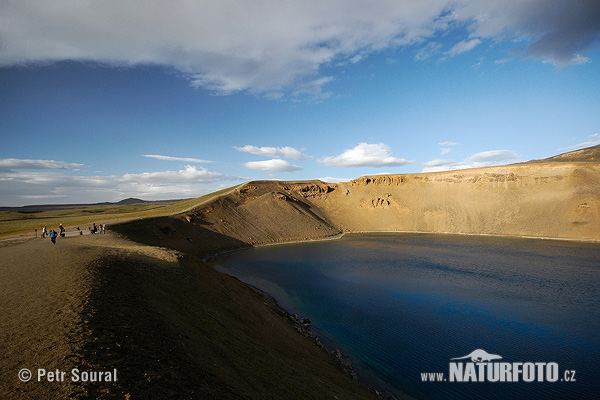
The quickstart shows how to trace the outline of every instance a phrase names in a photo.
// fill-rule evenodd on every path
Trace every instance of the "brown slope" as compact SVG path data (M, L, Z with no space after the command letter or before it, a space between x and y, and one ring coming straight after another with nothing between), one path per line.
M228 195L220 197L207 204L180 215L134 222L114 227L120 232L138 241L154 245L158 244L177 249L196 256L205 257L219 252L248 246L331 237L340 233L339 228L335 227L321 208L311 203L306 199L325 196L335 189L335 185L328 185L318 181L300 182L257 181L244 184Z
M161 243L191 254L205 256L225 250L253 245L330 237L342 232L363 231L405 231L522 236L587 240L600 240L600 163L589 162L533 163L447 172L363 177L347 183L327 184L319 181L299 182L260 181L244 184L228 195L181 215L123 225L119 230L139 240L154 244Z

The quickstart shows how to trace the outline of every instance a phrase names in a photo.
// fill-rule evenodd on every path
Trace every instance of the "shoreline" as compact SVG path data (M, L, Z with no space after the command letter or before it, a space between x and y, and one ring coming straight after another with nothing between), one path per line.
M378 233L398 233L415 234L448 235L471 236L493 237L523 239L547 240L562 241L589 243L600 243L600 239L570 238L551 237L543 236L517 235L496 234L480 233L449 232L423 231L415 231L393 230L388 231L378 230L372 231L348 231L343 233L355 234Z
M238 277L227 272L225 268L219 268L218 263L216 259L211 261L201 261L208 264L216 271L238 280L247 287L263 296L269 305L279 312L284 319L290 322L300 335L309 338L314 342L316 346L322 349L335 360L341 370L346 373L354 380L359 382L375 393L378 397L390 400L397 400L396 394L406 400L417 400L404 393L393 393L374 384L372 380L367 376L358 372L354 369L352 356L345 352L340 348L335 346L332 341L326 340L311 327L311 321L309 317L304 317L292 312L281 305L276 297L265 289L244 281ZM220 253L220 255L240 250L250 249L252 247L245 247ZM340 237L333 239L324 239L319 241L334 240L342 237L344 235L335 235Z
M229 253L247 249L281 245L328 241L340 239L347 235L356 234L382 233L399 234L410 234L449 235L465 236L486 237L541 240L554 241L562 241L580 243L600 243L600 239L570 238L551 237L543 236L515 235L492 234L484 233L443 232L427 231L388 230L368 230L363 231L345 231L331 236L320 238L312 238L301 240L294 240L269 243L251 244L237 248L222 251L206 256L201 259L203 262L207 262L220 256Z
M207 262L221 255L245 249L290 244L317 242L333 240L337 240L349 234L389 233L398 234L419 234L442 235L475 236L488 237L541 240L562 241L581 243L600 243L600 239L572 238L551 237L545 236L515 235L484 233L448 232L424 231L395 230L359 230L355 231L344 231L331 236L320 238L312 238L269 243L251 244L237 248L217 252L201 258L202 262ZM12 235L0 236L0 246L20 243L37 238L41 238L41 236L31 236L27 234ZM118 221L115 225L130 222L128 221ZM79 236L79 234L75 234L67 236ZM90 233L83 233L86 235Z

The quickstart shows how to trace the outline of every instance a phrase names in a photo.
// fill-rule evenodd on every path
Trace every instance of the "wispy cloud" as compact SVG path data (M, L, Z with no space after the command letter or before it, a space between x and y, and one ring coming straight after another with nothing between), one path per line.
M442 167L454 164L454 160L452 159L436 159L423 163L424 168L435 168Z
M453 46L448 55L455 55L471 50L488 38L492 42L509 41L519 37L526 46L525 56L563 65L581 64L590 61L586 53L598 40L598 0L524 0L518 1L424 0L416 2L385 0L375 3L367 0L331 1L312 0L283 2L269 0L204 2L147 0L142 10L137 2L92 1L79 3L74 8L71 0L22 0L7 3L0 16L1 66L54 62L62 60L88 60L116 66L159 65L175 68L194 84L222 94L246 91L277 99L285 94L310 93L317 97L327 97L330 93L322 89L331 81L331 77L321 75L322 65L358 63L372 53L400 46L419 46L415 58L423 61L438 51L437 44L453 29L467 29L470 38Z
M106 176L73 174L60 171L34 171L30 169L20 170L8 170L0 169L0 198L3 206L21 205L27 202L46 203L60 201L65 198L70 202L92 203L104 201L117 201L127 197L139 197L150 200L173 198L195 197L213 191L204 185L209 185L222 181L239 181L239 178L188 165L181 170L173 171L144 172L136 174L110 175Z
M83 166L83 164L75 163L70 163L62 161L48 160L19 159L12 158L5 159L0 159L0 170L21 169L42 170L49 169L47 170L60 169L70 169L79 168Z
M469 157L467 160L473 162L492 162L508 160L513 160L519 157L515 152L508 150L493 150L491 151L486 151L475 154Z
M201 164L209 163L213 163L213 161L204 160L195 158L175 157L171 156L159 155L153 155L150 154L146 155L140 155L143 157L152 158L160 160L172 161L176 161Z
M511 57L506 57L504 58L493 61L495 62L493 63L498 65L507 63L513 60L513 58Z
M428 59L439 52L442 47L443 46L439 43L435 42L429 42L424 46L419 49L415 55L415 60L419 61L423 61Z
M454 150L451 148L459 144L457 142L447 141L442 141L444 142L439 142L438 145L443 146L440 151L442 155L448 154L452 152Z
M543 63L549 63L554 64L559 66L576 65L580 65L585 64L591 62L590 58L579 54L575 54L567 60L557 59L552 57L544 59Z
M292 159L301 160L309 157L296 149L288 146L284 147L259 147L251 145L247 145L242 147L233 147L238 151L252 154L257 155L269 157L282 157Z
M321 178L316 178L319 180L328 183L333 183L348 182L355 178L347 178L327 177L323 177Z
M600 145L600 133L596 133L589 136L590 140L586 141L570 146L558 149L560 151L570 151L593 146Z
M364 142L351 149L346 150L341 154L337 156L325 157L317 161L328 166L341 167L372 167L395 166L402 166L414 162L392 156L391 148L384 143L370 144Z
M448 141L442 141L444 142L439 142L438 145L443 146L455 146L459 144L458 142Z
M436 159L423 163L423 167L422 172L436 172L461 169L473 168L477 168L514 163L519 161L519 155L511 150L493 150L477 153L466 158L464 161L456 162L452 159Z
M302 167L293 164L285 160L279 159L270 159L272 160L257 161L247 162L243 164L245 168L256 170L260 170L268 172L272 174L277 173L286 172L290 172L299 171L303 169Z
M481 43L481 39L474 38L474 39L462 41L454 45L446 54L450 56L454 56L462 53L470 51Z
M185 168L177 171L146 172L137 174L125 174L117 179L121 182L139 182L153 184L176 183L212 183L219 179L225 178L226 176L220 173L207 171L205 168L187 165Z

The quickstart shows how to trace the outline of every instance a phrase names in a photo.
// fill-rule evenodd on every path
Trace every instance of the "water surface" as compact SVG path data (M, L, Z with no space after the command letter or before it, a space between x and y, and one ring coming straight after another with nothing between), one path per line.
M254 248L225 255L218 260L220 269L270 293L288 310L311 319L313 329L331 346L340 348L352 358L355 369L371 383L394 394L405 393L418 399L482 398L575 399L597 398L600 391L600 248L600 244L527 239L415 234L362 234L345 236L338 240ZM478 348L501 355L506 362L558 362L562 378L563 369L576 370L576 382L537 383L491 383L421 382L421 372L447 372L450 358L463 356Z

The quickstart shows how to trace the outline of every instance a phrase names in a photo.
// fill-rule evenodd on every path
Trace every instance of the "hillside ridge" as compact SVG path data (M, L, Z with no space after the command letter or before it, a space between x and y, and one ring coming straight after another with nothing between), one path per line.
M600 162L600 145L594 146L575 150L571 151L547 158L539 160L532 160L527 163L554 162Z

